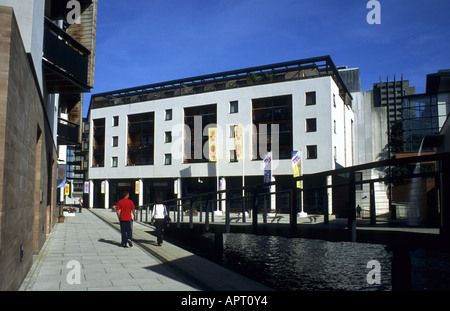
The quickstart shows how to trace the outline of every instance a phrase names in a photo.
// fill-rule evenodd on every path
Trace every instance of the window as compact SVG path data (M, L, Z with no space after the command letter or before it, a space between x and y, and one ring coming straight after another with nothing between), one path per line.
M316 132L317 128L316 127L316 118L309 118L311 119L306 119L306 132Z
M237 113L238 111L238 101L231 101L230 104L230 113Z
M119 116L114 116L113 119L113 126L115 127L119 125Z
M334 133L336 134L337 133L337 129L336 120L333 121Z
M355 172L355 181L357 182L361 182L363 179L363 173L361 172ZM363 190L363 184L361 183L357 183L359 184L355 184L355 190Z
M312 105L316 105L316 92L314 91L312 92L308 92L304 95L306 95L306 104L307 106Z
M105 118L97 119L93 120L93 143L92 141L93 150L92 167L104 167L105 163Z
M252 132L254 142L256 142L256 148L252 155L253 159L263 159L267 151L271 151L276 150L276 145L272 148L273 144L278 144L279 159L291 159L292 143L292 95L285 95L274 97L252 99L252 119L254 126ZM274 137L272 138L272 133Z
M307 159L317 159L317 145L310 145L312 146L307 146Z
M118 157L112 157L112 167L118 167Z
M172 163L172 155L170 154L165 154L164 163L166 165L171 165Z
M112 145L113 147L117 147L118 145L118 136L113 136L112 139Z
M236 150L230 150L230 162L237 162Z
M217 113L217 104L207 105L184 108L184 124L187 125L184 137L184 163L196 163L209 162L209 156L203 152L203 146L208 145L208 129L212 127L216 127Z
M333 106L336 107L336 96L337 95L333 94Z
M169 132L165 132L165 143L171 143L172 141L172 135L170 131Z
M235 138L235 129L236 125L232 125L228 128L230 128L230 133L229 138Z
M128 148L127 155L127 166L138 165L154 165L154 137L155 133L154 118L154 112L140 114L128 115L128 131L127 144Z
M168 109L166 110L165 111L165 118L166 122L168 120L172 120L172 109Z

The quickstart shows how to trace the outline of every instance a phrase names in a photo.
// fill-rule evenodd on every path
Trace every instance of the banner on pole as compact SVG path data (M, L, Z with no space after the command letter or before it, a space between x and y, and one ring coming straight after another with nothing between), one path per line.
M263 160L264 178L264 183L268 183L271 182L271 160L272 160L271 156L271 152L268 152L264 158ZM265 186L267 188L271 186Z
M234 127L235 134L234 132L235 140L236 160L239 161L243 160L243 127L242 125L238 125Z
M139 194L140 193L139 189L140 191L140 181L138 180L136 181L135 182L135 194Z
M57 188L64 188L66 183L66 164L60 164L62 165L58 165L57 174Z
M217 128L210 128L208 129L209 143L209 161L212 162L217 162Z
M302 171L301 167L302 163L302 156L301 151L292 151L291 154L291 160L293 171L293 175L294 177L298 177L302 175ZM297 188L302 188L302 181L298 180L300 181L297 181Z

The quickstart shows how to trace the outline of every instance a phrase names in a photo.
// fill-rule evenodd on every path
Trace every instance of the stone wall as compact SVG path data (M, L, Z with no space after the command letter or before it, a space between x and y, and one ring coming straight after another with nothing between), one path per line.
M31 267L33 260L33 254L37 254L46 240L46 236L54 225L57 214L55 184L57 154L55 145L43 105L43 99L30 58L25 51L17 23L12 8L0 7L0 276L0 290L17 290Z

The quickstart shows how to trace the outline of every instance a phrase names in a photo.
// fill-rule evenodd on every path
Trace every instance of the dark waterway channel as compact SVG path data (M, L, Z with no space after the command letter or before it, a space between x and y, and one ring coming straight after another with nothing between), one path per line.
M311 239L289 238L274 236L260 236L245 234L226 234L224 238L223 265L266 284L278 290L303 290L307 291L324 290L346 290L350 291L371 290L391 290L391 255L382 245L364 244L344 242L330 242ZM373 260L379 261L379 277L380 284L368 284L366 275L373 270L373 266L367 267L368 262Z
M205 234L194 243L189 243L190 250L235 271L271 287L277 290L292 291L392 291L391 273L392 252L386 249L385 245L347 242L331 242L314 239L293 238L235 233L229 233L223 235L223 251L220 256L214 250L214 234ZM411 263L411 276L412 290L450 290L450 253L418 249L409 252ZM379 263L379 267L368 265L369 261L375 261ZM379 279L374 283L374 273L378 273ZM372 278L372 282L368 282L368 273Z

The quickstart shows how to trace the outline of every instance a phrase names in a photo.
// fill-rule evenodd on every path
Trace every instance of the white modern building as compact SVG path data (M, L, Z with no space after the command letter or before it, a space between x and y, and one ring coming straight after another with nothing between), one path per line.
M271 177L277 184L278 189L290 186L293 174L291 155L293 151L302 151L301 168L304 175L353 165L353 130L354 116L352 108L352 98L330 57L325 56L183 79L92 95L89 111L89 207L102 207L109 208L115 204L123 190L129 191L136 205L151 204L158 195L166 200L204 192L236 188L245 185L263 184L264 180L263 160L269 150L272 156ZM321 195L311 192L304 195L305 211L318 209L321 201ZM288 208L278 197L275 203L278 209ZM236 129L242 128L242 146L236 136ZM310 184L324 184L328 181L310 180ZM211 129L217 129L217 136L211 137Z

